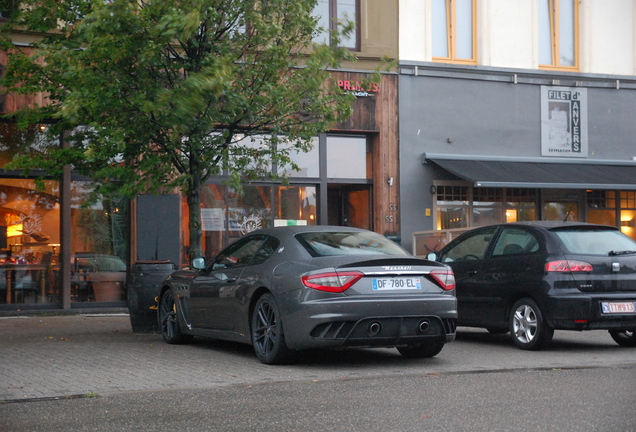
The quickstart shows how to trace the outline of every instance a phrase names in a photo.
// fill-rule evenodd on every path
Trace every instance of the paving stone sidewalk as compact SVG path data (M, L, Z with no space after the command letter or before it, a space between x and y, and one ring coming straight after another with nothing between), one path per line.
M198 389L310 378L318 373L334 378L348 375L348 368L325 371L320 366L299 368L273 367L262 364L255 358L251 346L219 341L212 342L199 340L187 345L169 345L164 342L159 334L133 334L128 313L113 314L77 314L54 316L22 316L0 317L0 407L3 403L54 398L65 398L135 391L162 391L174 389Z
M51 398L77 397L121 392L183 388L206 388L246 383L258 377L273 380L274 375L255 360L251 347L244 345L227 345L202 342L185 345L167 345L159 335L133 333L128 313L112 314L84 314L53 316L24 316L0 317L0 403ZM234 367L251 369L254 365L254 374L236 374Z

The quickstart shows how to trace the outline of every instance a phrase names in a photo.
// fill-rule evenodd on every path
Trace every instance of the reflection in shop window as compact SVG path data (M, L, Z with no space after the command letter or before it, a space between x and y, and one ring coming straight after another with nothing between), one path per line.
M104 200L86 204L93 189L91 182L72 182L71 192L71 301L77 302L96 301L112 302L126 300L126 268L128 244L128 202L124 198Z
M317 200L315 187L297 187L293 186L283 187L276 187L276 210L274 216L274 226L305 225L316 225Z
M527 221L536 220L536 189L514 188L505 188L506 200L505 222Z
M240 194L221 185L208 185L203 190L201 203L202 210L203 248L206 257L213 257L232 241L255 229L276 226L315 225L317 218L317 189L313 186L245 186ZM187 220L184 220L182 227L187 228Z
M307 152L297 151L291 150L289 156L293 163L297 166L297 170L290 166L278 166L278 175L284 175L288 177L320 177L319 164L319 138L315 137L312 141L312 148ZM293 145L288 142L283 142L279 144L279 147L286 150Z
M470 225L475 227L501 223L503 220L503 188L493 188L486 187L482 188L474 188L473 197L472 220Z
M355 179L368 179L372 178L372 155L365 137L356 137L334 136L329 135L327 139L327 177L332 178Z

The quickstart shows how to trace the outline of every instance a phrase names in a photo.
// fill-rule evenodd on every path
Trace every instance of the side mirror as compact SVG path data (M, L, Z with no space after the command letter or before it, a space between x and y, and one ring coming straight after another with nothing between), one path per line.
M431 261L437 261L437 253L435 252L429 252L431 253L427 254L426 258Z
M192 266L194 269L201 270L205 268L205 259L202 257L197 257L192 260Z

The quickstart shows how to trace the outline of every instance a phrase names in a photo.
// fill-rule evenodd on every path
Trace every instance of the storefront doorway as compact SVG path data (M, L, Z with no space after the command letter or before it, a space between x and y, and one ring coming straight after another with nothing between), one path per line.
M328 203L328 224L332 225L349 226L371 230L373 229L371 216L372 212L370 185L336 184L330 184L327 191Z

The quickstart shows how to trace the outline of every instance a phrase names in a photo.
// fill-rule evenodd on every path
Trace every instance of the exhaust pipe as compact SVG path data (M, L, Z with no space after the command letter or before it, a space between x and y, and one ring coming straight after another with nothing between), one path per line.
M376 321L374 321L369 324L367 328L367 332L368 336L375 336L381 331L382 327L380 323Z
M429 330L430 326L429 320L423 319L418 324L417 328L419 333L425 333Z

